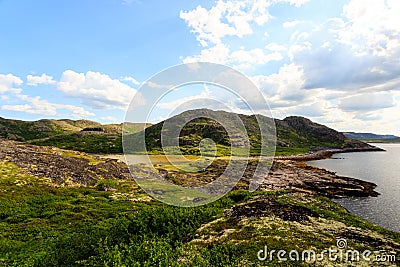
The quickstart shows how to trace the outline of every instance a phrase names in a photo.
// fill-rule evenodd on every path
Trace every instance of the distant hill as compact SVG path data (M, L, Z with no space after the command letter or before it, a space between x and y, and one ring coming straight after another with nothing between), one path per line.
M6 119L0 117L0 138L11 140L28 142L36 145L55 146L60 148L92 153L122 153L122 124L112 124L102 125L101 123L88 120L74 120L66 119L56 120L46 119L35 121L26 121ZM142 130L145 124L141 123L129 123L125 129L132 133Z
M22 141L27 141L37 139L50 137L55 136L62 134L67 134L81 131L82 130L87 127L98 127L102 125L100 123L87 120L70 120L66 119L60 120L56 120L44 119L36 121L26 121L6 119L0 117L0 137L11 140Z
M145 131L147 151L154 154L161 153L161 129L166 122L174 121L177 123L186 119L195 113L199 118L188 122L182 130L179 138L180 148L183 154L199 154L198 146L201 140L205 138L212 138L216 144L219 151L218 155L228 155L230 142L237 143L244 138L240 133L231 140L222 126L215 121L205 118L201 118L202 114L212 114L220 118L225 118L224 122L232 121L236 115L242 120L250 141L250 150L252 155L257 155L261 149L260 135L257 118L262 122L269 123L271 119L261 115L254 115L250 116L239 114L230 113L223 111L203 110L193 110L184 112L176 116L147 128ZM320 124L315 123L308 119L303 117L292 116L281 120L275 119L277 141L277 145L276 149L277 155L285 155L300 154L323 149L346 148L355 148L367 146L363 142L351 139L337 131Z
M365 133L347 132L343 132L343 133L346 137L358 140L383 140L396 139L400 139L400 137L393 135L382 135L370 133Z
M28 121L12 120L0 118L0 138L28 142L36 145L55 146L60 148L92 153L123 153L122 142L122 124L103 125L97 122L85 120L50 120ZM198 154L200 141L205 138L213 139L218 148L217 155L221 156L230 154L230 142L237 144L242 147L248 146L252 155L260 154L261 146L260 130L258 126L258 120L265 125L271 124L272 119L261 115L254 115L250 116L222 111L214 111L206 109L199 109L184 112L167 120L174 123L182 122L195 113L197 119L190 121L184 126L180 134L179 141L181 151L185 154ZM276 126L276 155L285 155L302 154L313 151L336 148L359 148L367 145L363 142L352 139L337 131L303 117L293 116L280 120L273 120ZM161 143L161 130L165 121L152 125L146 125L142 123L129 123L123 128L133 135L145 134L147 151L154 154L162 154ZM237 115L243 123L245 129L241 129L231 140L223 126L213 120L201 116L202 113L222 117L227 126ZM249 137L249 142L246 142L246 132ZM273 140L274 136L270 136L268 140Z

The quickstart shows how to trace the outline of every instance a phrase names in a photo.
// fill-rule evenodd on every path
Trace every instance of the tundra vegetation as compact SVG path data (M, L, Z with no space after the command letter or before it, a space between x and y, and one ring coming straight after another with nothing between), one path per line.
M374 184L338 176L324 170L312 168L300 162L280 159L271 166L271 175L257 191L251 192L247 191L248 179L252 173L251 166L246 171L244 177L232 191L214 202L199 207L189 208L169 206L150 197L137 184L124 163L86 153L122 153L121 138L123 128L119 125L103 125L89 121L51 120L28 122L0 119L0 266L263 266L308 266L310 262L296 261L279 261L277 257L263 262L257 258L257 252L266 246L270 249L291 251L312 249L318 252L336 246L336 239L343 238L347 240L348 249L364 251L368 249L377 253L400 255L400 234L383 229L352 214L330 199L338 195L355 194L361 196L374 195ZM150 150L158 160L154 167L172 183L188 187L212 181L226 164L225 157L229 150L227 136L216 122L201 118L188 123L181 138L182 150L190 159L199 156L197 140L217 136L216 140L219 158L199 174L181 173L173 166L165 162L158 141L160 125L129 124L126 130L133 135L146 127L146 140L151 143ZM321 149L363 148L364 143L347 138L343 134L300 117L290 117L276 122L278 155L299 154ZM242 116L249 135L253 155L257 155L260 146L253 116ZM348 262L326 260L312 263L318 266L347 266ZM146 169L135 167L132 174L142 178L147 177ZM157 192L164 198L173 193L166 186ZM389 266L398 262L380 263ZM369 267L372 262L359 263Z

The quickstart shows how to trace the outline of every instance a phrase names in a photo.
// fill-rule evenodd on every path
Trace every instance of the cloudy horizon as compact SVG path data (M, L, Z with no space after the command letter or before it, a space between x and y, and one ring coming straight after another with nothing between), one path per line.
M302 116L340 131L368 132L400 135L400 15L400 2L395 0L350 0L344 1L300 0L253 0L233 1L229 0L203 1L168 1L111 0L76 3L69 1L49 1L29 2L0 0L0 117L27 120L46 118L60 119L64 118L96 120L105 123L123 122L128 105L142 83L163 69L182 63L209 62L227 65L245 74L257 85L268 101L273 115L278 118L294 115ZM230 97L209 86L199 86L191 90L179 90L160 102L154 120L166 118L178 104L206 97L219 98L231 103L236 112L242 112L240 105L235 106L235 97Z

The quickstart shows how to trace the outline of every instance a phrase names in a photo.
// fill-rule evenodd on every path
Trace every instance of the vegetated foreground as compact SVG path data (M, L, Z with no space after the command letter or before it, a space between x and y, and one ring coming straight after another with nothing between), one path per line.
M165 205L148 197L129 175L127 166L115 160L104 159L83 153L48 147L40 147L0 139L0 263L5 266L256 266L261 265L280 266L309 266L307 262L298 261L280 262L276 256L263 262L257 258L257 253L267 245L269 250L301 250L313 249L318 252L336 246L336 239L341 238L347 239L347 248L362 251L369 249L375 253L400 255L400 234L376 226L350 213L323 195L331 197L350 193L372 195L374 185L354 179L336 176L332 173L306 166L300 162L284 160L277 161L272 167L271 174L259 190L251 193L244 189L248 182L246 177L238 184L238 188L215 202L196 208L182 208ZM174 175L173 182L182 184L192 179L183 179L181 175L167 166L159 166L160 170ZM331 263L327 257L322 261L311 263L320 266L347 266L348 263L337 260ZM223 166L224 162L216 161L212 167L216 173ZM356 264L371 266L371 262L362 261ZM213 179L212 170L208 170L210 177L205 179ZM399 262L387 262L382 264L393 265ZM251 166L246 172L251 173Z

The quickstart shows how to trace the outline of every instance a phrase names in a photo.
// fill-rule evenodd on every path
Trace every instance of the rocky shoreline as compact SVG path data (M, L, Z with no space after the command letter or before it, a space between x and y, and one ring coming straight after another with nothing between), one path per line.
M380 194L374 190L378 186L373 183L354 178L335 175L336 173L324 169L311 166L307 164L307 161L320 160L330 158L335 154L340 153L365 152L374 151L385 151L384 149L367 144L362 147L351 148L333 149L321 150L307 154L300 155L275 157L276 162L279 162L287 167L301 170L302 175L292 175L299 172L289 171L291 177L285 180L302 181L301 183L297 182L294 186L292 182L288 182L292 188L297 186L299 191L306 190L314 191L331 198L354 197L375 197ZM272 177L277 175L276 171L271 170ZM318 173L319 179L315 178L314 173ZM304 179L298 179L302 177ZM279 175L282 176L281 172Z
M356 148L351 148L333 149L321 150L314 152L309 153L307 154L288 156L279 156L275 157L275 159L280 160L285 160L304 161L308 161L324 159L332 157L332 155L339 153L365 152L372 151L385 151L384 149L370 145L368 145L368 146Z
M263 180L259 190L271 191L284 190L314 194L318 194L332 198L349 197L349 196L360 197L377 196L375 189L377 185L372 183L348 177L339 176L332 172L307 165L306 161L330 157L335 153L367 151L377 151L382 149L370 146L362 148L326 150L307 155L284 157L277 157L274 161L269 173L260 174L260 177L254 177L254 171L258 162L255 158L250 160L242 178L234 189L247 189L251 179ZM40 147L19 142L6 140L0 140L0 160L12 162L32 175L49 178L56 183L63 183L67 180L73 181L76 185L87 186L92 184L99 179L131 179L127 164L114 160L91 156L85 153L77 152L50 147ZM201 173L185 173L164 169L162 165L158 168L161 175L176 184L191 187L206 184L216 179L225 169L229 161L222 159L217 159ZM143 178L144 173L136 172Z

